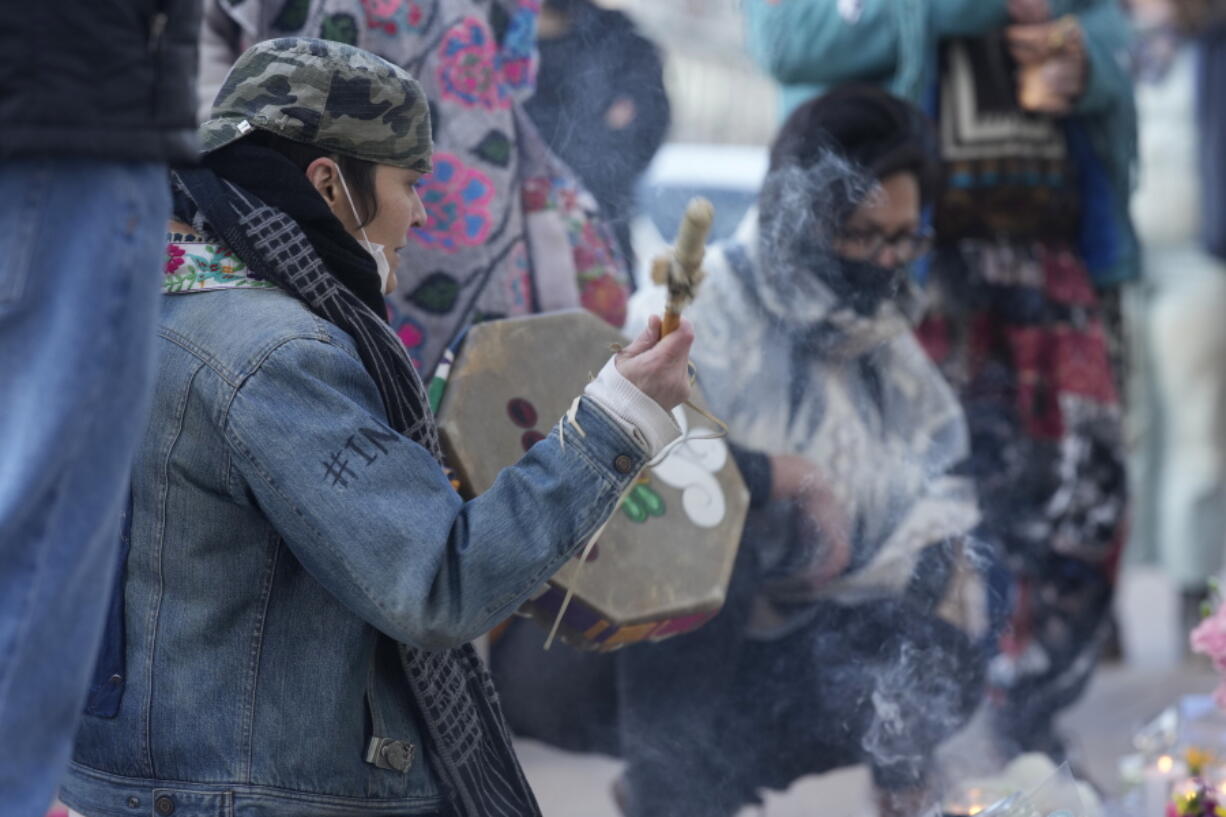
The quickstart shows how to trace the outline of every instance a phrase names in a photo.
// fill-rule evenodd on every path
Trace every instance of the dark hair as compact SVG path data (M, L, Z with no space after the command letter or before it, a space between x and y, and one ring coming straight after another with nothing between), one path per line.
M375 163L332 152L314 145L297 142L264 130L256 130L245 138L247 142L272 149L283 155L304 173L312 162L320 158L330 158L336 161L354 198L354 205L361 220L359 226L366 226L377 216L378 204L375 192Z
M872 86L851 84L803 103L788 117L777 135L770 152L770 169L775 170L787 164L809 167L815 164L828 152L832 151L880 180L897 172L913 172L918 179L922 200L927 203L935 193L939 178L939 172L932 129L923 113L913 105Z

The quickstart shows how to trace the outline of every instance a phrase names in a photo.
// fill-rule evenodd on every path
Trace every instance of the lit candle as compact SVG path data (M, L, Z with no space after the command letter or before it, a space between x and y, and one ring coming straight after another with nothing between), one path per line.
M1170 801L1174 782L1185 774L1181 764L1169 755L1162 755L1143 770L1143 793L1144 811L1142 817L1165 817L1167 806Z
M943 810L945 817L974 817L982 812L997 798L993 798L981 788L966 788L954 800L952 804L948 802Z

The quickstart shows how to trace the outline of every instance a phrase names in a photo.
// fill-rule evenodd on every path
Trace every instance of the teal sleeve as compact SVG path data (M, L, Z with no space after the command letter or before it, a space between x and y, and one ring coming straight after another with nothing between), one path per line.
M1129 51L1131 43L1131 29L1125 16L1116 0L1097 0L1092 6L1078 15L1087 52L1088 64L1087 86L1075 108L1077 114L1088 115L1102 114L1118 107L1129 99L1133 92L1131 77L1129 71Z
M897 0L744 0L748 50L761 67L780 83L827 85L856 80L879 80L888 78L898 67L903 37L929 37L924 13L930 17L932 31L939 36L975 35L991 30L1006 23L1005 0L930 0L921 12L914 31L901 29L912 24Z
M899 33L891 0L866 0L852 5L857 13L844 12L835 0L744 0L747 46L752 56L765 71L782 84L827 84L886 76L895 69Z
M1009 23L1006 0L932 0L931 7L933 30L938 37L977 36L997 29Z

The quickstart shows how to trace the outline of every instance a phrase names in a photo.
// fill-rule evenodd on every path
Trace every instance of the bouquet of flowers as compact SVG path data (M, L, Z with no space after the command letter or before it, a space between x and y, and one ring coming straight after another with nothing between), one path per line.
M1206 774L1214 761L1213 754L1194 748L1186 751L1186 764L1190 778L1175 788L1172 801L1167 806L1166 817L1226 817L1226 803L1222 802L1220 789L1207 779Z

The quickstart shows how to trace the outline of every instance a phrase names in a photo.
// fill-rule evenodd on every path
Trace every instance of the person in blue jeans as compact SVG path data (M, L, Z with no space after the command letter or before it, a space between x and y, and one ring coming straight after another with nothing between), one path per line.
M236 61L201 129L202 167L177 171L158 332L160 352L152 417L135 462L122 585L61 799L85 817L122 815L340 817L446 814L450 817L529 817L540 812L515 756L490 677L469 643L511 613L598 532L649 459L680 433L669 412L690 395L687 362L694 331L687 325L660 341L659 319L604 367L553 430L477 499L463 502L442 467L439 439L424 389L403 344L388 325L383 295L397 286L392 255L427 218L416 184L432 169L431 116L422 87L400 67L351 46L303 37L257 43Z
M15 817L41 817L50 805L71 751L118 559L119 524L133 452L145 422L151 389L161 232L170 209L166 167L195 157L194 117L191 94L195 79L198 12L192 1L140 2L94 3L70 0L49 4L0 3L0 275L0 812Z

